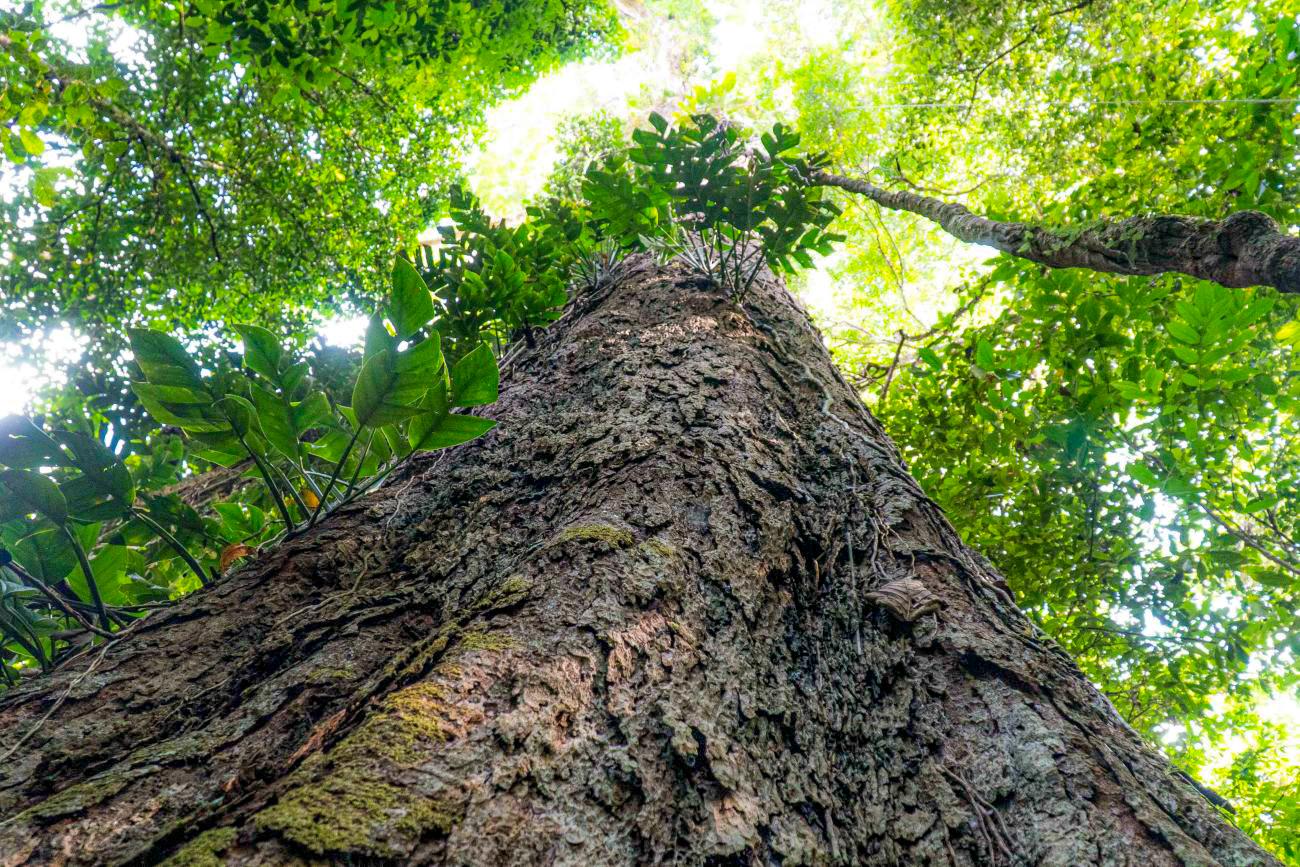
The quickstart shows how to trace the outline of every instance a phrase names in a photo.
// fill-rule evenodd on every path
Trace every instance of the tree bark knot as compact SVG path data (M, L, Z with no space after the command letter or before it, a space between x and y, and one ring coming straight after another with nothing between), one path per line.
M866 600L885 608L901 621L908 623L914 622L924 615L937 612L943 605L943 601L920 581L914 578L904 578L890 581L878 589L866 594Z

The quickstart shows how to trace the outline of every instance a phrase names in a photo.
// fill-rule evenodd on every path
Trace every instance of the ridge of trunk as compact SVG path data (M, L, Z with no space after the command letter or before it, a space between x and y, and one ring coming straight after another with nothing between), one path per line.
M143 623L134 634L0 698L0 726L24 740L0 766L0 863L250 865L336 861L415 864L1137 864L1274 865L1132 731L1070 661L1017 610L997 573L966 547L909 475L887 437L836 372L815 330L779 282L760 280L742 309L681 268L640 261L618 283L585 297L507 371L492 435L419 464L412 474Z

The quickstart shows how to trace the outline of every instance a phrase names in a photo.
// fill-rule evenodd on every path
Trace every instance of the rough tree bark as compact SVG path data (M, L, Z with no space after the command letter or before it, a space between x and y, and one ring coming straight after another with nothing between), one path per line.
M910 212L930 220L961 241L988 246L1026 260L1057 268L1078 268L1125 275L1152 275L1173 272L1208 280L1230 288L1269 286L1287 293L1300 293L1300 237L1286 234L1270 216L1258 211L1239 211L1220 221L1179 215L1151 215L1099 221L1071 232L1019 222L999 221L976 215L964 206L903 190L887 190L866 181L822 172L813 176L814 183L865 196L885 208Z
M639 262L625 279L585 298L510 369L489 437L422 464L407 478L149 620L128 637L0 698L0 722L12 747L0 765L0 860L5 864L272 864L316 862L435 864L1050 864L1276 864L1236 830L1162 758L1142 744L1068 658L1024 618L989 565L966 547L908 474L886 436L839 377L809 320L775 281L760 282L742 309L683 270Z

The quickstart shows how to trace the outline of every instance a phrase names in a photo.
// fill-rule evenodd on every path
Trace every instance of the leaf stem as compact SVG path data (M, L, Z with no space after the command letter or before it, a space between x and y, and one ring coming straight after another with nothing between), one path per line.
M362 427L358 425L332 472L328 483L321 496L318 504L307 523L308 526L313 526L326 505L328 498L337 482L346 461L353 449L361 432Z
M185 560L189 567L199 579L202 585L206 586L210 583L201 566L186 547L181 543L162 525L144 512L133 507L130 511L131 515L140 520L152 529Z
M85 551L80 542L65 524L61 528L71 544L85 578L102 627L111 632L112 624L102 599L92 568Z
M361 472L363 464L367 457L372 446L376 431L372 429L366 444L359 458L353 473L342 495L341 501L345 501L355 488L356 482Z
M301 512L304 519L308 516L310 510L286 473L278 466L272 462L270 466L275 469L294 502Z
M252 450L243 434L239 431L237 426L232 424L232 430L236 435L245 450L253 460L267 487L268 491L284 522L288 531L292 531L295 525L271 475L261 457Z

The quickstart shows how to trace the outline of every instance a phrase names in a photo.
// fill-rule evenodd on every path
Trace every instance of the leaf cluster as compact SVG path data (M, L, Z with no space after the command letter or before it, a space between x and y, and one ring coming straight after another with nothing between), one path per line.
M589 172L584 190L598 223L610 234L620 238L637 238L642 247L681 258L736 298L742 299L764 266L789 272L813 265L812 251L826 256L842 237L828 229L841 210L810 182L813 172L825 165L825 156L796 153L801 136L778 122L755 143L746 139L739 128L704 113L691 116L688 122L674 126L659 114L650 114L650 129L637 129L625 161L617 157L600 170Z
M337 405L275 333L254 324L234 327L245 349L237 367L206 372L180 340L157 330L131 330L133 390L155 422L185 433L191 457L229 468L256 481L258 489L212 505L215 517L204 519L176 493L156 490L159 483L177 480L164 454L150 460L122 458L107 447L101 435L75 430L46 431L27 419L13 417L0 424L0 568L6 576L0 586L0 670L10 683L20 672L46 666L89 641L104 639L171 595L211 581L237 558L307 528L381 484L416 454L457 445L485 434L496 422L455 410L496 401L499 375L491 349L482 342L449 365L442 352L433 296L412 264L400 258L394 267L390 299L372 320L362 365L352 386L349 405ZM189 580L177 581L176 560L189 570ZM275 510L272 518L259 502Z

